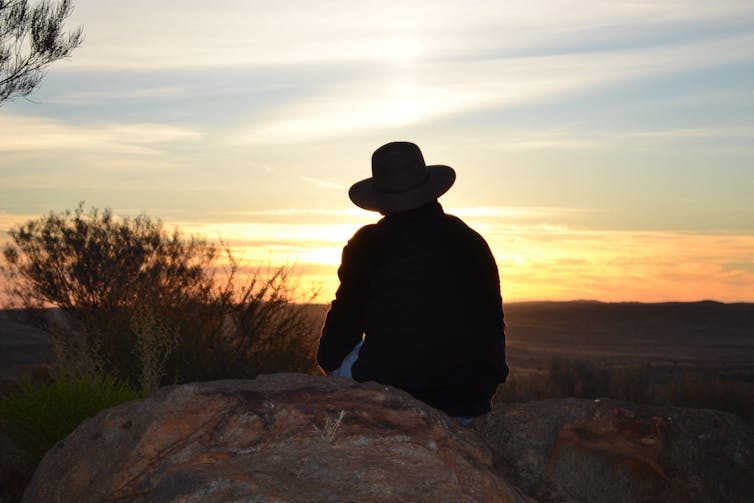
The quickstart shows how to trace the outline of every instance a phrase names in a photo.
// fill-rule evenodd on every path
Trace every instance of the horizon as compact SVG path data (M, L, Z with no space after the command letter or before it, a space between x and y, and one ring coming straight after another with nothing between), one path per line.
M683 304L687 305L696 304L717 304L726 306L745 305L754 305L754 302L723 302L711 299L707 299L692 301L664 301L658 302L626 301L605 301L585 299L561 300L523 300L507 301L503 299L503 305L542 304L589 304L593 305L597 304L604 305L623 305L627 304L638 305L662 305ZM292 302L291 305L305 305L315 307L329 308L330 303L317 300L309 302ZM22 307L9 308L7 307L0 307L0 311L13 311L27 309ZM50 306L42 309L61 309L56 306Z
M351 184L370 176L371 152L388 141L406 140L418 143L428 164L446 164L456 169L457 183L439 200L447 213L457 215L486 238L498 263L504 302L603 302L754 302L754 3L743 1L597 2L593 0L499 3L483 0L470 9L453 2L365 2L360 4L227 1L216 7L200 2L118 3L76 0L67 28L83 25L86 39L69 60L54 63L30 100L18 99L0 105L0 245L8 241L8 228L45 214L75 208L79 201L123 216L144 213L192 235L224 240L247 267L296 265L303 289L322 287L318 302L329 303L335 290L342 247L359 227L376 221L380 215L355 208L346 195Z

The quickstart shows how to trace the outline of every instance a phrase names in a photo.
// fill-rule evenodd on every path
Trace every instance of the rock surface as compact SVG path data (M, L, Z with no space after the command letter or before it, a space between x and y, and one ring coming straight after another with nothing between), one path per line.
M487 441L493 450L495 468L499 474L540 502L750 502L754 493L754 437L751 427L734 415L717 411L640 405L610 400L561 399L514 404L496 404L491 413L475 422L474 427Z
M29 455L22 449L16 445L9 434L10 426L5 422L0 419L0 503L19 501L30 478L34 467Z
M476 433L403 392L374 383L360 384L343 379L278 373L249 380L220 381L163 388L150 397L111 408L86 421L45 456L24 495L24 502L225 502L348 501L516 502L529 500L493 472L491 452Z

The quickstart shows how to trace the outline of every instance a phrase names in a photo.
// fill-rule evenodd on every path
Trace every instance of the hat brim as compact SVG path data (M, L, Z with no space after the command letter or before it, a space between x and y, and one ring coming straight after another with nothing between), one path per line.
M349 190L349 197L354 204L364 209L386 213L405 211L419 207L436 199L450 189L456 178L455 172L451 167L443 165L427 165L428 176L424 183L408 191L397 193L387 193L375 191L372 177L356 182Z

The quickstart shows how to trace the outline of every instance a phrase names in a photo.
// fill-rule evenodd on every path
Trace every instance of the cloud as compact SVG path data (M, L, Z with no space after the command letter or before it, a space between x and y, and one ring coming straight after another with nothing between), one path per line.
M730 268L731 263L745 263L754 252L754 236L665 232L589 231L564 228L546 228L535 226L500 227L486 235L500 267L504 290L510 300L539 299L561 300L588 298L610 301L638 300L643 301L698 300L711 298L724 301L744 301L754 296L754 271L746 268Z
M726 1L710 2L687 0L657 2L573 0L544 2L480 0L470 6L461 2L417 0L407 2L394 0L347 2L328 0L313 2L282 0L271 2L228 0L222 3L133 0L127 3L78 0L71 22L85 24L88 42L76 52L71 66L105 68L205 68L270 64L298 65L312 63L389 61L399 64L409 58L431 58L475 54L481 52L537 46L546 47L551 40L560 47L578 43L590 43L610 37L637 35L644 39L646 27L671 33L728 22L751 21L754 8L748 1Z
M263 72L274 80L299 83L285 99L266 103L261 112L257 102L242 101L240 108L249 107L246 124L233 123L224 143L234 146L313 142L330 138L408 128L464 114L556 101L574 93L632 79L754 60L754 36L748 27L754 25L754 6L749 2L730 1L608 2L580 1L540 2L477 2L473 8L453 2L335 2L224 2L222 8L198 2L181 2L179 10L173 2L152 3L141 0L118 5L87 0L77 3L76 17L87 26L87 44L59 71L74 72L84 69L160 70L163 76L171 70L192 69L179 75L190 81L177 84L148 84L141 89L74 92L52 102L89 103L126 99L147 100L166 95L198 95L218 89L212 82L223 80L219 73L233 67L252 75ZM540 139L510 142L511 148L585 148L589 141ZM401 17L393 12L400 6Z
M347 188L340 184L312 177L302 176L301 179L306 182L316 186L331 189L341 190L345 190Z
M171 125L152 123L127 124L123 123L92 123L84 125L66 123L55 119L15 116L3 117L4 132L0 139L0 152L9 152L72 151L101 152L109 154L159 154L161 145L178 142L194 141L203 136L198 131Z
M134 102L132 101L161 100L168 98L195 96L200 93L199 89L191 89L186 86L178 86L174 85L170 86L149 87L125 90L76 91L54 96L45 100L45 104L55 104L69 106L85 106L99 104L111 103L114 101L123 101Z
M579 125L572 125L570 130L520 130L481 132L476 139L476 144L490 150L520 151L533 150L542 151L547 149L572 150L576 149L613 148L628 144L635 148L640 147L645 148L662 144L706 139L711 140L749 140L754 138L754 127L699 127L609 131L579 128ZM616 123L616 129L622 126Z
M455 115L559 100L569 94L633 79L754 60L754 35L742 35L676 45L607 51L519 57L470 58L458 60L416 61L411 68L397 73L388 71L371 75L356 75L347 80L331 83L316 94L304 96L272 109L263 116L255 118L254 124L231 136L228 142L238 145L319 141L323 139L363 132L412 126ZM521 144L522 148L534 148L542 144ZM582 146L578 144L566 144L562 146Z
M324 222L349 224L349 228L354 224L365 224L380 217L377 213L356 207L347 207L338 209L318 208L287 208L238 211L204 212L202 216L209 220L205 222L189 221L180 221L179 226L197 228L214 226L211 222L228 221L235 222L226 228L236 235L236 229L242 229L252 222L291 225L316 225ZM509 224L513 222L519 223L533 220L552 219L575 216L595 211L576 208L556 207L536 207L492 206L460 207L448 206L444 208L447 213L472 220L476 223L482 225L503 221ZM327 235L327 230L323 232L318 235Z
M509 221L514 220L518 221L556 217L562 217L568 215L574 215L583 213L587 210L576 208L554 207L466 207L464 208L447 208L447 212L460 217L468 218L472 218L479 221L498 220Z
M619 133L615 135L616 138L623 139L655 140L660 141L665 140L670 141L680 139L726 138L749 138L754 137L754 127L718 127L716 128L691 128L671 129L642 131Z

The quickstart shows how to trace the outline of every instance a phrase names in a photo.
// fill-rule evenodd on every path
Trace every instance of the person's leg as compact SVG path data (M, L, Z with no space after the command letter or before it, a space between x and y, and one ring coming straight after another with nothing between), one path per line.
M344 359L340 367L335 370L329 375L339 377L345 377L349 379L353 379L351 371L352 367L358 359L361 348L363 345L363 339L354 348ZM454 419L464 426L470 425L476 417L454 417Z
M358 359L360 350L363 345L363 340L354 347L354 348L344 359L340 367L334 370L330 375L338 377L345 377L351 379L353 379L351 372L352 367Z

